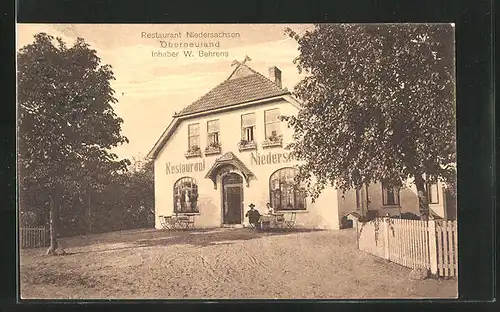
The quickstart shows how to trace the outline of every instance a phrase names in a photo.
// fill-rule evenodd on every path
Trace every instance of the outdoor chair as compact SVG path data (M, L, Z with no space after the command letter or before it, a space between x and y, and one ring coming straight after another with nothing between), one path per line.
M173 229L175 224L174 223L174 219L173 221L172 216L167 216L161 215L159 216L160 220L160 225L161 225L163 229L168 230Z
M285 218L284 222L284 226L289 229L294 229L295 227L296 218L296 214L297 213L293 212L291 214L290 212L290 217L287 221Z
M187 220L185 220L186 225L186 229L194 229L195 217L194 215L189 215Z
M275 224L278 229L283 229L285 225L285 221L284 214L276 214Z

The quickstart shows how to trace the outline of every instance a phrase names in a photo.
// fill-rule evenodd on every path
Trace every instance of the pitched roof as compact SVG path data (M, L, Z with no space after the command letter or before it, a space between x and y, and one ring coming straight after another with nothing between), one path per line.
M204 95L199 99L186 107L180 112L174 115L176 117L190 114L203 112L238 104L272 97L290 93L286 88L282 88L274 82L242 63L238 63L237 67L227 79Z
M229 109L234 105L252 105L259 100L272 99L281 97L299 109L300 104L294 99L286 88L282 88L272 81L242 63L234 61L234 64L239 64L228 78L201 98L185 108L180 113L174 114L172 121L162 134L148 154L148 158L155 159L178 125L184 120L193 116L190 114L202 113L221 108Z

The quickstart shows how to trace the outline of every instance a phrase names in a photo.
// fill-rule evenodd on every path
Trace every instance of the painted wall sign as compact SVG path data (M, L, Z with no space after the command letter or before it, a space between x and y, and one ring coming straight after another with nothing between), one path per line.
M251 161L252 165L278 164L283 163L287 163L295 160L295 158L292 154L292 152L288 152L274 153L270 152L265 154L261 154L257 152L256 153L252 152L251 155Z
M166 163L166 173L167 175L172 174L178 174L192 172L198 172L205 171L206 166L205 165L205 159L202 160L202 161L194 163L189 163L185 164L181 163L176 165L172 165L170 162Z

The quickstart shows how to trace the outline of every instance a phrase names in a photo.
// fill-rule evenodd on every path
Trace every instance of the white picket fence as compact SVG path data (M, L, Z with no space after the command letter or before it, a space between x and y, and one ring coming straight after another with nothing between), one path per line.
M458 230L456 221L445 221L441 222L436 222L437 258L437 267L439 275L447 277L450 276L458 276Z
M32 248L45 247L49 245L49 237L48 233L47 228L43 227L37 227L33 228L20 228L20 248Z
M434 221L409 220L386 218L377 218L374 220L362 223L358 222L356 223L358 242L358 249L410 268L428 268L433 275L447 277L458 276L458 256L457 221Z

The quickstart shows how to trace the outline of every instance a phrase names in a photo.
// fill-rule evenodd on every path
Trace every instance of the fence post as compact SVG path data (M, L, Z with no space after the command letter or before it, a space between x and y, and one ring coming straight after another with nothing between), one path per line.
M355 222L356 234L357 245L357 249L360 250L359 241L359 234L358 221L357 219L352 222Z
M432 220L428 221L428 236L429 258L430 270L432 275L437 275L438 271L437 260L438 262L437 255L436 234L436 221Z
M383 219L383 227L384 251L384 257L387 261L388 260L390 259L389 254L389 219L390 218L386 217L384 218Z

